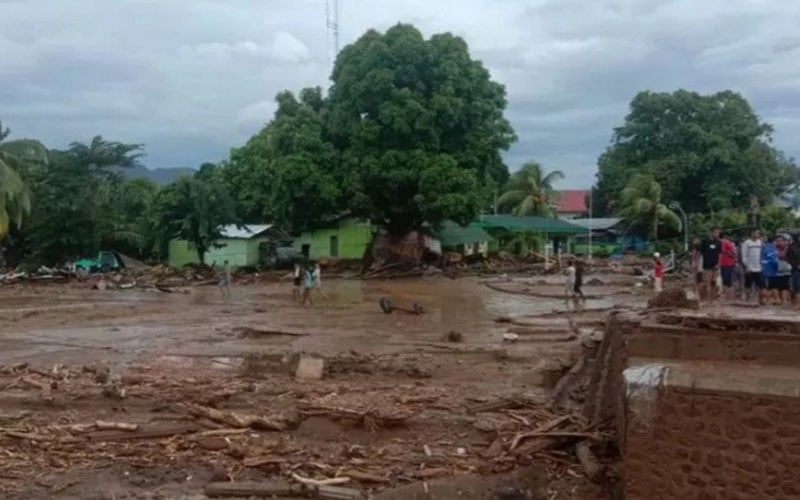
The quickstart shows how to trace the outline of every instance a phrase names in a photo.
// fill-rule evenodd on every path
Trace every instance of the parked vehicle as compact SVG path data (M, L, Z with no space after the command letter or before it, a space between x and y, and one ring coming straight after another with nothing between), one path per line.
M77 260L74 265L75 265L76 270L93 273L100 272L104 273L121 269L125 267L122 259L117 252L109 251L100 251L96 258L85 258Z

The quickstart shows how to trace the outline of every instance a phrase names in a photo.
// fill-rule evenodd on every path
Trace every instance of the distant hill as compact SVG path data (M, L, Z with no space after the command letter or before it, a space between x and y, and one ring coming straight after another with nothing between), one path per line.
M148 179L156 183L163 185L169 184L181 176L186 175L193 175L197 170L187 167L163 168L152 169L139 165L133 167L118 170L128 179L137 179L141 178Z

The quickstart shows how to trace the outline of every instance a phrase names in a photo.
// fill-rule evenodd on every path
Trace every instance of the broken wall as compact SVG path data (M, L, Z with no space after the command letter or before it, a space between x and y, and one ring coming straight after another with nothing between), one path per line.
M800 498L800 410L800 323L792 320L769 321L756 318L713 318L699 313L666 313L649 315L620 314L609 317L606 334L591 375L590 389L585 411L593 422L608 420L616 430L621 457L622 487L615 497L631 499L687 498L728 499Z

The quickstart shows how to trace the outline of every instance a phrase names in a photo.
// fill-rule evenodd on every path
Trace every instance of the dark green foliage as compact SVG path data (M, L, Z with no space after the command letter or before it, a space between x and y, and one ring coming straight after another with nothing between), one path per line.
M371 30L339 54L332 74L333 84L326 98L319 88L301 90L299 99L287 91L277 95L278 109L273 120L242 148L234 150L225 166L225 180L234 191L239 205L239 215L248 220L273 218L294 228L318 226L346 214L370 219L398 235L427 223L436 225L447 219L467 222L488 205L496 186L506 182L508 174L500 154L516 137L503 115L506 104L504 88L490 79L490 75L480 62L471 60L465 41L449 34L437 35L426 41L413 26L397 25L383 34Z
M599 159L598 189L595 193L595 215L613 212L619 207L621 192L632 176L638 173L650 174L661 186L664 200L679 201L687 212L709 211L748 206L751 196L756 196L762 205L766 204L797 175L797 168L770 145L772 128L759 120L746 100L738 93L727 91L706 95L681 90L671 93L640 92L631 102L630 112L622 126L615 129L612 144Z
M221 226L237 222L234 202L221 178L221 173L212 165L201 169L192 177L182 177L160 191L156 201L156 226L161 249L163 253L168 241L173 238L179 238L188 241L196 251L200 262L205 264L205 255L220 237Z

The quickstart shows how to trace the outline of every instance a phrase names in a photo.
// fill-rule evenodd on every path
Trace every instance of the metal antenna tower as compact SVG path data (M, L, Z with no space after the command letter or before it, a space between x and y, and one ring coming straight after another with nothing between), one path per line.
M339 51L339 0L326 0L326 24L328 36L327 39L329 54L329 58L332 63Z

